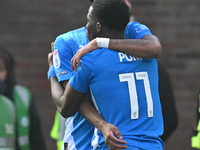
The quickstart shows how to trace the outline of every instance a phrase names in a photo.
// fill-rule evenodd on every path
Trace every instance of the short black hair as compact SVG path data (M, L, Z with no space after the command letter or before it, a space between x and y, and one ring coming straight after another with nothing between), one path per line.
M129 21L130 16L129 15L129 11L128 7L124 1L122 0L95 0L93 4L92 5L93 9L92 14L96 20L102 24L104 24L108 29L113 30L124 30L127 25Z

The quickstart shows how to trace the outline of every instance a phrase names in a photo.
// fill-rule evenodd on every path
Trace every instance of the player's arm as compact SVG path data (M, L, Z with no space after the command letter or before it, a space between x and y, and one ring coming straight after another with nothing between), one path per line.
M122 141L122 136L117 127L111 124L107 123L104 119L97 111L91 103L88 97L83 93L78 92L71 87L68 83L68 80L64 81L63 81L59 83L56 76L50 76L49 79L50 80L52 97L55 104L61 115L67 118L73 115L78 111L89 121L96 127L98 128L100 132L104 135L105 141L109 148L118 148L123 149L127 147L124 145L118 145L121 144L126 144L126 141ZM52 53L49 53L48 58L49 68L53 65L52 57ZM114 137L114 133L116 134L118 138ZM53 49L53 42L51 46Z
M82 102L86 95L87 94L83 93L77 91L68 84L67 84L65 88L63 96L60 99L61 102L62 100L62 104L59 108L59 110L62 116L66 118L74 115L78 110L80 103Z
M121 144L125 144L128 142L121 140L122 136L120 132L117 127L111 124L107 123L104 119L97 111L91 103L85 93L83 93L79 92L72 87L70 86L72 85L68 84L67 85L65 89L64 94L62 98L63 102L63 106L60 111L61 113L64 117L68 117L75 113L77 109L78 109L81 114L90 122L96 127L99 129L99 130L104 136L106 143L110 149L124 149L128 147L125 145L119 145ZM118 137L117 139L114 135L115 133Z
M103 44L108 45L108 48L111 49L122 52L126 53L133 56L145 58L157 58L160 56L162 49L162 47L159 40L156 36L152 35L146 35L140 39L111 39L108 41L105 40ZM76 67L77 63L80 67L80 60L83 55L96 49L98 49L97 39L95 39L90 42L84 47L79 50L78 51L74 56L71 61L71 66L73 70L76 70ZM108 42L107 44L105 43Z
M149 58L157 58L160 56L162 49L161 45L158 38L156 36L152 35L146 35L140 39L118 39L120 40L114 39L110 39L109 46L109 47L107 48L116 50L122 52L123 52L136 57Z
M127 142L122 140L123 138L120 132L117 127L112 124L106 122L102 116L100 115L91 103L87 96L85 98L81 104L80 103L79 112L90 122L103 134L105 141L105 142L109 148L110 149L125 149L128 147L125 145L119 145L122 144L127 144ZM118 138L117 138L113 135L116 134ZM91 107L92 105L93 107Z
M53 100L58 110L61 114L65 118L69 117L73 115L78 111L89 121L96 127L97 127L100 132L104 135L105 141L109 148L112 149L125 149L127 145L119 145L122 144L126 144L126 141L121 140L122 136L120 132L117 128L117 127L111 124L107 123L104 119L97 111L92 104L87 96L86 97L84 93L81 93L72 88L68 83L68 80L59 83L56 76L50 76L51 92ZM51 52L48 56L48 60L50 68L53 64L52 59L52 54ZM113 135L116 134L118 138L117 138Z
M50 81L52 98L56 106L58 111L59 111L62 116L66 118L74 115L78 110L79 105L81 101L85 96L87 94L83 93L75 95L76 96L77 96L75 100L71 100L70 98L72 97L71 94L73 95L75 92L76 91L72 89L74 88L69 88L68 80L62 81L63 82L58 82L58 80L55 74L53 65L53 52L50 52L48 56L48 63L50 68L52 67L53 69L49 69L48 76L48 77ZM55 43L51 43L52 51Z
M64 81L61 83L59 83L57 78L55 72L53 65L53 52L52 52L48 54L48 63L50 68L49 69L48 73L48 77L50 81L51 91L52 98L54 102L54 104L55 104L58 111L61 112L62 107L63 105L63 101L62 99L64 91L64 87L67 85L68 81L69 80ZM52 49L54 45L53 44L55 43L51 43L51 45Z
M90 122L96 127L97 127L100 132L104 135L105 141L109 148L112 149L124 149L128 147L125 145L119 145L122 144L126 144L126 141L121 140L122 136L120 132L117 127L111 124L107 123L104 119L97 111L91 103L88 97L83 93L81 93L72 88L68 83L68 81L64 81L63 80L62 85L58 82L56 77L55 76L50 78L52 97L54 102L58 110L61 114L65 118L69 117L73 115L78 111ZM117 138L113 135L116 134L118 138ZM67 87L64 90L63 86Z
M68 81L63 81L62 84L64 85L62 85L58 82L56 77L55 76L50 78L52 97L54 102L58 110L61 114L65 118L69 117L73 115L78 111L90 122L96 127L97 127L100 132L104 135L105 141L109 148L112 149L124 149L128 146L119 144L126 144L126 141L121 140L122 136L120 132L117 127L111 124L107 123L104 119L97 111L91 103L88 98L84 93L81 93L72 88L68 83ZM118 138L117 138L113 135L116 134ZM64 90L63 86L65 86L66 87Z

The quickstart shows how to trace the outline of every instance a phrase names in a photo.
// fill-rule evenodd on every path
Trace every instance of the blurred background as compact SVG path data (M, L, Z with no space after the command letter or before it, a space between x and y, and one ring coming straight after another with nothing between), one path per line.
M41 119L42 129L44 135L48 150L56 150L56 142L50 138L50 131L52 127L56 109L51 98L49 82L47 78L48 65L47 60L48 53L50 52L50 44L58 35L83 26L86 24L86 15L90 5L89 0L17 0L13 1L9 0L0 0L0 45L9 50L14 56L16 63L16 74L18 83L27 87L31 90L35 102ZM200 0L194 0L131 0L133 7L133 13L136 20L149 27L153 34L159 37L163 48L162 55L158 60L161 65L167 70L170 76L175 98L177 111L179 118L179 126L166 143L166 150L192 150L190 142L193 128L197 125L197 115L196 110L198 103L198 94L200 87L200 16Z

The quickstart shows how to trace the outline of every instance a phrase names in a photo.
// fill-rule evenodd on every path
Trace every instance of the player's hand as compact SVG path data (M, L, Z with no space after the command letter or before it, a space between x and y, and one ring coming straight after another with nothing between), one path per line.
M109 124L107 124L103 126L101 131L104 137L105 141L105 142L110 150L122 150L127 148L127 146L123 144L127 144L127 142L122 140L123 137L122 136L120 132L117 127L113 125L108 123ZM116 136L113 135L116 134Z
M48 54L48 62L50 68L53 64L53 54L54 42L52 42L51 45L51 50L52 52Z
M48 62L50 68L53 64L53 52L52 52L48 54Z
M80 63L81 61L80 60L83 55L87 53L92 52L92 51L97 49L98 47L96 41L96 39L93 40L83 47L77 51L77 52L73 57L71 60L71 67L73 71L76 71L77 70L76 66L78 65L80 68L81 63Z
M54 42L52 42L51 45L51 50L53 53L54 49Z

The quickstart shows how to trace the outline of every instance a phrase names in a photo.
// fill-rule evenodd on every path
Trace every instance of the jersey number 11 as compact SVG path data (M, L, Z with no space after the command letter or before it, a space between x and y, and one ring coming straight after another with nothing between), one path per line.
M139 114L138 99L136 85L135 80L134 73L127 73L123 74L119 74L119 78L120 82L128 82L128 87L130 99L131 115L131 119L137 119L139 118ZM146 97L147 103L147 107L148 117L153 117L153 104L152 95L151 93L149 80L147 72L135 72L136 80L143 80L144 86Z

